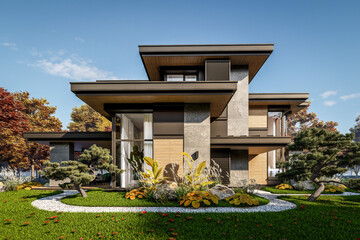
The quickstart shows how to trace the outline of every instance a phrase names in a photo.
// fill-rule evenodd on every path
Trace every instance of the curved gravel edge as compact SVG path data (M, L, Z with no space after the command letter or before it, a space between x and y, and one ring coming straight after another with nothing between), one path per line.
M144 211L149 212L170 212L174 213L178 212L187 213L214 213L235 212L239 213L244 212L278 212L287 210L295 208L297 206L295 204L281 199L277 199L277 195L267 192L259 190L255 191L254 193L259 196L271 200L268 204L260 206L244 208L236 207L215 207L194 209L190 208L178 207L93 207L81 206L69 205L65 204L60 201L64 197L76 194L79 192L72 190L65 190L63 193L35 200L31 204L35 207L42 210L52 211L73 212L89 212L93 213L104 212L140 212Z

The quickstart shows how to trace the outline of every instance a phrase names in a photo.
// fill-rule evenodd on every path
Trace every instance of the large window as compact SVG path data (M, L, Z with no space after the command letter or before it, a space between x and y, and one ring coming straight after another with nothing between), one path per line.
M132 171L128 159L136 152L142 152L144 156L153 157L153 117L152 113L125 113L121 114L116 114L114 119L115 129L116 159L116 163L120 168L126 170L121 176L117 177L117 185L125 188L130 181L137 178Z

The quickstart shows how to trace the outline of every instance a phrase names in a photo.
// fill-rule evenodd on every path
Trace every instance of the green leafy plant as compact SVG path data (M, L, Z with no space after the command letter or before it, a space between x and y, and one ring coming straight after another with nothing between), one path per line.
M129 192L126 193L125 198L127 199L134 200L137 198L135 197L142 199L142 198L146 198L146 189L142 188L138 188L140 189L134 189Z
M255 205L259 205L259 201L252 196L246 193L236 193L236 194L230 197L224 199L230 204L235 205L246 205L244 204L251 206Z
M214 195L207 191L192 191L185 195L186 196L181 197L180 205L182 205L186 207L191 205L191 206L195 208L199 208L201 204L202 203L203 203L208 206L210 206L212 203L217 204L218 204L218 199L216 195Z
M133 146L133 150L130 154L130 158L127 158L128 161L134 173L134 177L136 181L138 179L138 175L141 171L142 173L143 161L144 155L143 151L139 151L137 145L135 145Z
M203 172L206 166L206 162L204 161L200 163L195 167L194 168L195 162L192 157L188 154L184 152L182 152L182 154L185 158L187 162L188 166L187 172L184 173L184 183L183 185L191 191L197 191L201 189L202 188L214 183L214 181L209 181L207 180L211 177L207 174Z
M151 166L151 170L147 169L146 168L146 172L140 172L141 176L141 178L140 182L144 183L145 187L150 193L150 194L154 192L161 183L166 179L165 177L161 177L163 170L163 168L159 168L158 163L158 162L149 157L144 157L143 159L147 165Z
M345 192L345 187L342 185L326 185L325 188L325 190L323 191L328 192L333 192L331 193L340 192Z

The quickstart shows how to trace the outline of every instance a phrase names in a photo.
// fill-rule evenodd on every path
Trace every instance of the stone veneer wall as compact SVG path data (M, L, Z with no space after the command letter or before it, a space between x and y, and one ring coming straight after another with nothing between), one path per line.
M228 105L228 117L227 122L228 126L227 131L228 136L240 136L244 135L248 136L248 126L249 104L248 100L249 96L248 85L249 81L248 74L248 68L244 66L235 67L233 66L231 70L231 76L230 81L238 81L237 85L237 89L235 93L230 101Z
M199 153L197 161L206 161L209 165L210 159L210 105L207 103L191 103L184 105L184 151L191 155L198 151Z

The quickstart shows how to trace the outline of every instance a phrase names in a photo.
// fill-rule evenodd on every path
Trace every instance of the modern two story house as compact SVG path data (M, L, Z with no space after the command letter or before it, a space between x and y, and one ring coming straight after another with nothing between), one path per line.
M276 162L281 161L286 153L284 149L291 140L287 133L286 121L287 117L307 106L308 93L249 93L249 85L273 51L273 44L234 44L230 45L139 45L139 52L149 80L99 80L95 82L71 82L71 90L76 96L112 122L112 132L25 133L28 140L50 145L50 160L59 162L74 159L74 155L93 144L111 149L114 161L119 167L127 170L115 179L118 187L126 187L134 177L127 159L135 145L147 156L154 157L165 170L165 174L182 176L184 160L180 152L184 151L193 156L196 161L206 161L208 165L217 163L222 170L222 179L224 184L235 186L243 179L254 179L260 184L272 184L276 179L275 174L279 171L276 167Z

